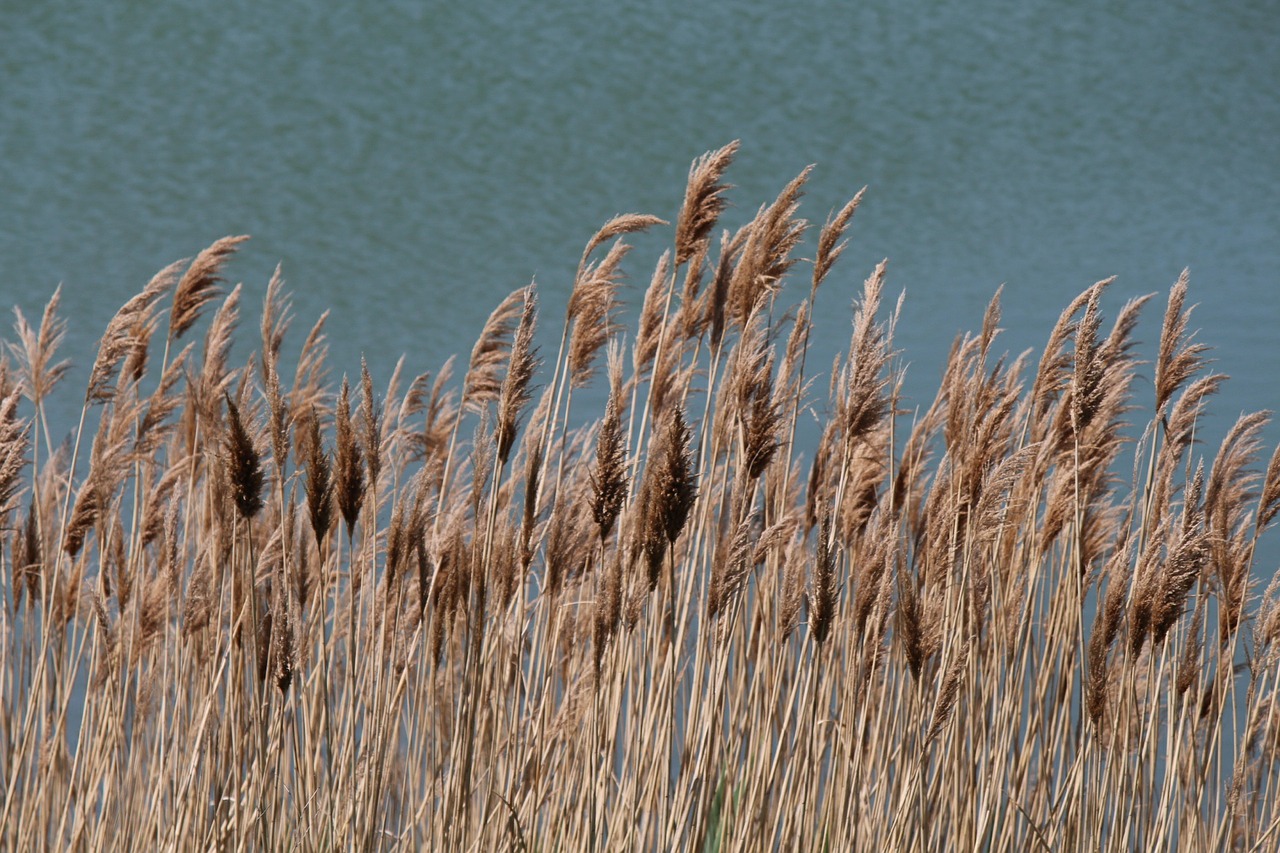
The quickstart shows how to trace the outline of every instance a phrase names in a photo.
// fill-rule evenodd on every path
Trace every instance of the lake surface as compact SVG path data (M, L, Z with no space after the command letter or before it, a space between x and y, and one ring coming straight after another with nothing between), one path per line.
M849 250L821 295L821 346L831 353L847 341L849 302L876 261L889 257L889 292L908 292L897 342L910 366L907 393L927 404L954 334L978 327L986 301L1004 282L1005 348L1038 347L1065 303L1094 280L1118 275L1106 304L1110 317L1127 297L1160 290L1142 334L1153 356L1164 291L1190 266L1195 326L1232 379L1214 405L1213 442L1242 410L1280 407L1280 86L1280 19L1272 2L974 2L502 3L1 3L0 11L0 302L35 315L60 281L80 388L106 319L157 270L229 233L254 235L227 273L247 288L243 341L251 339L264 286L278 261L295 295L295 347L320 311L331 309L331 365L357 373L362 352L383 379L402 353L410 373L434 369L451 353L466 353L493 304L537 276L547 337L558 324L581 247L604 219L627 210L675 218L690 160L707 149L741 138L728 224L738 226L808 163L817 163L802 212L818 224L863 185L870 186ZM639 288L669 236L640 239L628 272Z

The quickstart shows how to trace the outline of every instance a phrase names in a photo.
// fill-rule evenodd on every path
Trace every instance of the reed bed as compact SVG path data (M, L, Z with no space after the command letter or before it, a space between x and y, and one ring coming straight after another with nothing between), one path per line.
M999 355L1000 298L991 301L978 333L957 337L935 398L924 407L904 400L884 263L873 268L855 301L847 346L827 371L809 362L814 305L844 248L861 193L815 228L799 216L807 169L736 231L721 226L736 143L696 159L674 225L644 214L616 216L587 241L555 349L540 350L536 288L517 289L491 315L460 374L382 375L363 363L335 381L321 317L283 368L293 312L278 273L267 287L255 353L232 363L245 292L221 274L245 238L230 237L159 273L107 325L71 439L56 441L44 404L66 390L58 293L35 325L19 313L0 367L0 570L6 598L0 616L0 846L5 849L748 850L1267 850L1279 846L1280 592L1255 586L1256 543L1280 512L1280 451L1265 454L1265 412L1242 415L1217 449L1197 441L1197 425L1221 382L1191 330L1186 275L1168 292L1158 346L1145 362L1133 334L1146 296L1104 321L1099 281L1066 306L1038 359ZM623 326L620 290L632 233L670 228L670 248L655 262L634 327ZM797 423L817 412L821 438L798 443ZM1155 398L1143 412L1133 388L1149 377ZM787 302L782 287L799 279L802 300ZM608 393L602 413L581 410Z

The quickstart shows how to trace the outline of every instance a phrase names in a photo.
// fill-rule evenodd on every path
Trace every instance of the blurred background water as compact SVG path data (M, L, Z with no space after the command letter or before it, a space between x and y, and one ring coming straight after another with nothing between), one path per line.
M1270 0L1052 3L1041 0L846 2L593 2L169 3L7 2L0 2L0 306L19 305L33 321L59 282L75 369L69 384L82 388L102 328L114 311L161 267L229 234L253 234L227 274L247 287L242 343L251 344L265 284L278 261L295 297L294 348L323 310L330 309L331 365L336 372L358 372L362 353L383 382L402 353L410 376L468 351L490 309L536 275L543 303L544 337L555 337L581 247L596 228L615 213L638 210L674 220L692 158L740 137L728 225L739 226L804 166L816 163L802 213L818 224L865 184L870 190L853 226L851 246L820 296L819 365L847 341L850 302L876 261L889 257L888 292L908 294L896 341L910 365L906 390L913 403L928 404L954 334L979 327L987 300L1004 283L1004 348L1039 347L1066 302L1097 279L1118 275L1106 302L1109 317L1129 297L1160 290L1141 333L1152 358L1165 291L1190 266L1194 322L1230 380L1205 431L1214 443L1242 410L1280 407L1280 204L1280 17ZM670 234L641 238L628 267L636 299ZM62 394L56 415L74 424L79 392ZM1260 570L1270 575L1278 549L1271 547Z

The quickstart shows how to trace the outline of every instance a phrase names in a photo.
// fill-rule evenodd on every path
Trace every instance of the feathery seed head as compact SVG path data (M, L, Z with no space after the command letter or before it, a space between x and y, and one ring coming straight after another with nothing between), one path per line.
M227 408L227 465L228 477L236 507L243 519L251 519L263 506L262 492L264 481L260 455L242 420L240 410L228 393L225 397Z
M233 237L224 237L199 253L179 282L174 293L170 320L169 339L178 339L197 322L204 306L220 295L221 269L242 243L250 238L246 235Z

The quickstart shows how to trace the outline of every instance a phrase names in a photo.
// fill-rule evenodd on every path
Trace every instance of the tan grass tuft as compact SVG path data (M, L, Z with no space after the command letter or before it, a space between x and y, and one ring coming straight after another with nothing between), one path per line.
M336 434L335 489L338 506L348 530L348 537L352 536L366 494L366 483L364 475L363 454L355 433L351 414L349 384L344 376L339 396L336 413Z
M192 389L196 399L197 413L202 417L212 421L217 418L223 397L229 390L236 374L229 367L229 360L233 339L239 320L239 306L242 289L238 284L227 296L211 321L204 340L203 360L198 381Z
M633 371L638 376L645 374L653 364L659 350L661 340L666 331L665 312L673 283L670 273L670 253L666 252L661 257L655 268L650 284L646 290L640 314L633 352Z
M586 265L580 272L569 301L567 318L573 322L568 351L568 369L572 387L581 387L589 381L595 372L594 362L599 351L621 329L614 318L616 303L616 292L621 282L621 262L631 247L619 240L601 261Z
M698 253L706 243L712 230L728 203L725 194L731 187L720 182L740 147L740 142L736 140L723 147L700 156L691 166L684 197L676 227L676 267L681 266Z
M527 298L526 288L521 288L508 295L490 315L472 351L463 387L463 393L467 406L474 411L498 399L501 389L499 370L507 358L511 340L526 306Z
M954 712L959 699L959 694L972 649L972 639L967 637L959 648L954 649L952 658L942 679L925 739L926 743L931 743L939 736Z
M198 254L178 283L174 293L170 318L169 339L174 340L180 338L197 322L204 307L221 294L218 285L222 282L221 269L242 243L250 238L246 235L220 239Z
M59 286L46 304L38 331L31 328L20 309L14 308L16 319L14 327L19 342L6 344L20 365L24 393L38 405L65 375L70 366L70 360L55 361L55 355L66 335L66 321L57 316L61 293Z
M329 453L324 449L318 414L313 407L309 416L301 426L302 434L299 443L302 449L303 465L305 472L305 493L309 519L318 546L322 548L332 526L333 518L332 514L334 486L332 466Z
M227 431L226 435L227 473L237 510L244 519L251 519L263 506L264 474L262 470L260 454L242 419L239 408L229 395L225 397L227 408Z
M539 362L537 351L532 342L536 324L537 302L535 289L531 285L524 290L523 310L512 347L506 375L502 383L498 401L497 444L499 461L505 465L513 447L523 409L531 399L530 384Z
M865 186L839 211L828 218L820 233L814 265L813 286L815 290L824 282L830 271L843 253L847 245L844 235L866 191Z
M797 216L802 191L812 169L811 165L805 169L784 188L772 204L762 208L753 221L740 258L729 284L728 300L733 321L740 327L777 295L784 277L796 261L792 254L803 238L808 223Z
M1156 402L1155 407L1157 416L1163 414L1168 403L1182 386L1202 368L1205 362L1203 355L1209 349L1205 345L1191 342L1187 334L1187 329L1192 309L1183 310L1188 286L1189 271L1184 269L1170 291L1161 332L1155 375Z
M834 617L837 593L836 564L836 554L830 514L823 516L817 539L817 548L810 597L811 601L809 623L810 630L816 642L821 646L828 639Z
M640 232L658 225L667 225L665 221L655 216L646 214L628 213L615 216L599 229L588 242L584 250L579 269L584 268L589 257L594 250L607 241L626 234Z
M757 523L755 517L749 516L738 523L730 535L723 538L719 544L710 582L707 601L707 618L713 620L731 608L740 596L753 565L753 549L757 533Z
M16 415L21 391L15 388L0 402L0 519L7 517L18 501L20 485L19 476L27 463L26 454L30 446L28 423Z
M1259 499L1257 519L1255 529L1259 533L1269 527L1280 510L1280 446L1277 446L1270 459L1263 480L1263 485Z
M86 401L105 402L113 396L112 382L122 361L134 354L138 341L137 336L140 330L144 333L149 326L151 310L155 303L172 285L174 268L170 267L153 278L143 290L126 302L112 318L100 341L98 355L92 367L86 395Z
M15 611L21 607L24 592L34 604L42 600L43 560L36 506L32 503L27 512L24 523L17 528L18 534L14 539L11 554L11 562L13 566L13 590Z
M608 400L597 443L596 468L592 476L593 494L591 502L592 516L599 529L601 541L608 536L623 506L628 494L625 436L623 431L618 393L620 389L615 388Z
M361 389L362 397L360 406L361 422L360 440L368 472L368 483L376 498L383 461L382 446L382 411L375 398L371 376L363 356L361 362Z

